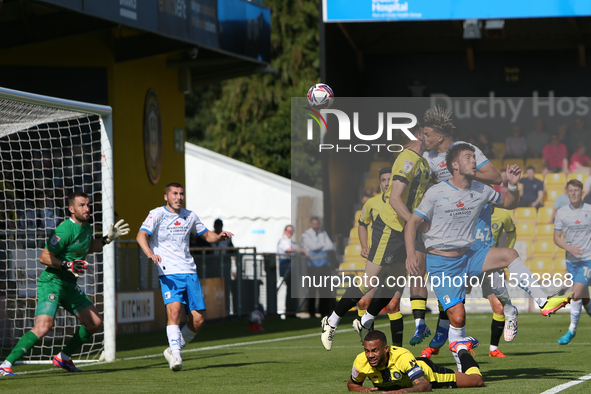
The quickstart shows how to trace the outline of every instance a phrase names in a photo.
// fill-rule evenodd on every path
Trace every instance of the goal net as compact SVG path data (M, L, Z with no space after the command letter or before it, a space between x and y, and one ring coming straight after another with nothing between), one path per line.
M50 233L64 220L68 220L67 195L76 190L84 191L89 195L91 206L91 222L96 237L103 233L105 219L112 223L113 215L109 138L102 115L110 115L109 108L0 89L0 359L5 359L20 338L34 326L37 301L37 278L45 267L38 260ZM78 285L91 299L105 320L110 320L111 304L114 298L111 274L104 271L114 265L111 245L102 252L88 255L89 268L78 280ZM63 348L78 327L78 320L60 307L55 317L54 327L21 361L25 363L46 363ZM96 333L72 359L80 361L98 360L102 355L109 359L114 359L114 344L108 343L114 335L108 332L114 328L114 321L105 322L105 332Z

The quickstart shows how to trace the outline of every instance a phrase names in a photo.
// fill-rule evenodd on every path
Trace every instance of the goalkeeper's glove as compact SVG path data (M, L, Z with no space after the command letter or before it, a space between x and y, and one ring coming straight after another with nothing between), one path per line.
M67 271L71 272L76 276L85 272L85 271L88 267L87 262L83 260L75 260L72 262L63 261L61 265L61 268Z
M120 237L128 234L130 230L128 224L122 219L115 224L112 224L107 235L103 239L103 244L106 245L110 243L114 240Z

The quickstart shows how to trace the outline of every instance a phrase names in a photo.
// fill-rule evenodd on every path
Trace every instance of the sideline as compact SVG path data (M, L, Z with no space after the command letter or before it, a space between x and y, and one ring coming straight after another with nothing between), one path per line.
M545 391L540 394L554 394L581 383L582 383L588 380L591 380L591 374L590 374L583 376L571 381L567 383L562 384L546 391Z

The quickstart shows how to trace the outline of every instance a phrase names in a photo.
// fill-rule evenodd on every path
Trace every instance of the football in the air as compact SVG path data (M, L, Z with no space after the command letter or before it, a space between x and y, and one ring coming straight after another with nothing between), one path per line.
M258 325L262 324L262 323L264 319L264 315L261 311L257 310L253 310L250 314L249 318L249 322L252 324L256 324Z
M334 100L334 94L332 89L328 85L320 83L312 86L309 90L307 96L308 101L311 106L318 109L329 108L332 104Z

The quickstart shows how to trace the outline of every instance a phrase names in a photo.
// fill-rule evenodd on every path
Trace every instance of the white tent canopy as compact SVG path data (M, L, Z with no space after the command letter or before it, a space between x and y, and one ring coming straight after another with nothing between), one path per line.
M308 197L312 203L307 212L322 218L323 193L321 191L257 168L187 142L185 148L186 183L185 188L187 209L194 211L209 230L213 230L213 223L218 217L224 221L224 229L235 234L233 240L234 246L255 246L258 252L276 253L277 241L282 236L284 227L288 224L292 224L292 207L294 207L293 215L297 215L296 209L299 197ZM306 229L295 229L300 232Z

